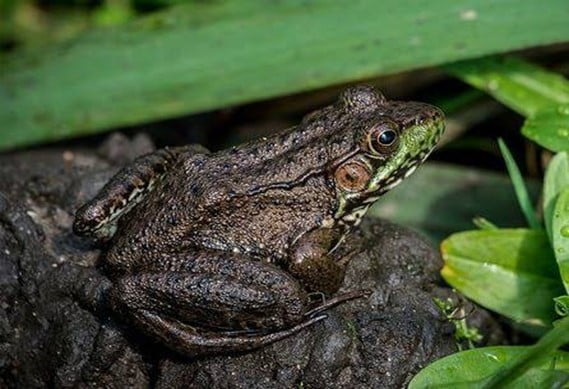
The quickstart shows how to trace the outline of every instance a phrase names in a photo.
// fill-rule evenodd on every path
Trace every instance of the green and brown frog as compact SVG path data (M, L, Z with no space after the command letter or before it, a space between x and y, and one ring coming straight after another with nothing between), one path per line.
M444 129L444 117L440 110L425 103L390 101L370 86L357 86L345 90L336 103L307 115L299 125L272 136L215 153L193 146L165 149L141 157L115 175L95 198L77 211L74 226L75 233L110 240L110 248L102 258L102 266L114 283L107 296L112 309L145 333L173 349L190 356L250 350L287 337L327 317L322 312L336 303L364 295L364 291L353 291L331 298L316 306L309 296L317 294L333 295L342 284L347 258L337 258L334 251L353 227L357 226L371 204L413 172L429 155Z

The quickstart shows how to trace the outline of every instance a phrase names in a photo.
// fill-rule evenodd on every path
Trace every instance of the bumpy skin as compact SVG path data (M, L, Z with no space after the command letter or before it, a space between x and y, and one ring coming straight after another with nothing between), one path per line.
M306 116L300 125L273 136L212 154L192 148L161 151L141 159L117 174L94 200L78 210L74 227L77 233L108 238L117 230L103 264L114 284L109 297L113 308L143 331L179 352L192 356L253 349L288 336L325 317L319 313L336 303L362 295L358 292L341 295L312 310L308 292L335 293L342 281L346 258L338 258L332 253L374 200L409 174L432 150L444 127L443 115L437 108L421 103L388 101L371 87L361 86L346 90L337 103Z

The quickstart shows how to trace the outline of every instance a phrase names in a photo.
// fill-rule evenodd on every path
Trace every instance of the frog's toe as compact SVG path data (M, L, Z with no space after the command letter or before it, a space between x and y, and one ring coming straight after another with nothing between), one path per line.
M360 298L364 297L367 298L373 291L365 289L363 290L359 290L347 292L334 297L330 299L326 300L320 305L309 311L304 314L305 317L314 317L322 312L340 304L351 300Z

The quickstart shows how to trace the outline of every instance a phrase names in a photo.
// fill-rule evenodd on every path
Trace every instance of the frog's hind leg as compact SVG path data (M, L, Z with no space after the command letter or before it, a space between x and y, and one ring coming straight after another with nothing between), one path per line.
M253 261L235 254L210 252L206 255L197 254L191 257L187 254L165 260L170 265L155 273L139 273L125 276L116 282L110 292L110 301L114 311L126 318L144 332L175 350L189 356L205 355L223 352L235 352L253 349L284 338L324 318L320 315L304 316L309 308L309 299L305 291L291 275L273 265Z
M93 199L77 210L73 226L74 232L78 235L90 236L102 240L107 240L112 237L116 229L116 224L119 218L127 213L149 193L160 179L176 162L181 154L204 154L209 152L204 148L195 144L183 147L165 148L139 157L118 171Z

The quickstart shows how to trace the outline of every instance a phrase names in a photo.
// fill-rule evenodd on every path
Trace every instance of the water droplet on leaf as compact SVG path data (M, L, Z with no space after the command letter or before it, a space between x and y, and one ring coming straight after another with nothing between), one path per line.
M565 226L561 227L560 232L561 236L565 237L569 237L569 225L563 225Z

